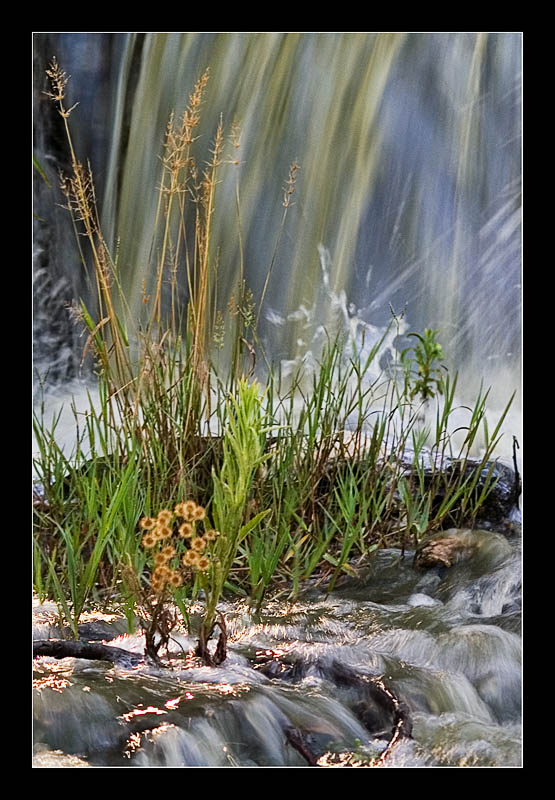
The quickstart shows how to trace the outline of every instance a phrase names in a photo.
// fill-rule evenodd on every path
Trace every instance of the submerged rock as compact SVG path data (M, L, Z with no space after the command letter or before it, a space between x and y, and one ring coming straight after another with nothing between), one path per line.
M439 566L450 567L455 563L469 558L474 554L476 547L476 541L469 541L466 535L469 531L465 529L454 529L435 536L428 540L417 549L414 559L414 566L421 568L427 568Z
M415 607L432 607L441 606L442 602L434 598L427 594L421 593L414 593L409 597L407 601L407 605Z
M438 568L447 568L464 561L479 557L481 561L486 561L489 568L493 569L510 554L511 548L505 537L500 534L481 529L454 528L442 531L427 538L418 546L414 558L414 566L421 569Z

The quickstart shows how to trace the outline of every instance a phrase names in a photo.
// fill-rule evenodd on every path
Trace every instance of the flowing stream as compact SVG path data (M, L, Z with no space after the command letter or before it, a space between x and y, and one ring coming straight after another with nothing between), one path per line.
M230 655L220 668L199 667L184 661L184 653L194 648L195 640L182 633L175 634L168 668L123 667L81 658L35 658L35 766L148 766L269 767L307 766L306 758L290 742L287 733L294 728L322 766L451 767L521 766L521 728L520 541L484 531L463 534L471 555L450 568L425 570L413 567L411 551L381 550L356 579L350 577L328 597L316 587L296 603L274 600L257 617L243 604L222 605L227 620ZM369 690L376 680L405 704L412 723L412 734L387 746L392 734L392 718ZM140 635L126 636L124 620L109 619L84 626L82 637L101 639L137 653L144 646ZM35 639L58 635L51 607L35 608Z

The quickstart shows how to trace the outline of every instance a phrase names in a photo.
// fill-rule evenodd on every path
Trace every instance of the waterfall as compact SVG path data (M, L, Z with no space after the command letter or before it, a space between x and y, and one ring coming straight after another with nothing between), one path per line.
M333 330L347 318L351 328L387 325L393 307L410 329L437 328L451 368L462 373L463 401L471 402L481 380L495 388L490 399L501 407L520 382L520 312L521 35L517 32L371 32L151 33L35 33L35 153L51 183L50 188L37 176L36 211L36 364L60 381L72 376L69 354L82 347L62 305L88 292L66 214L58 205L56 170L65 160L56 111L46 97L45 68L53 55L70 76L69 103L80 102L70 118L79 159L91 161L105 235L117 251L123 285L130 302L140 303L140 286L153 275L149 264L164 132L172 109L179 116L200 73L210 70L199 132L202 151L207 156L220 116L228 135L235 120L241 127L240 166L221 175L214 226L219 261L218 300L224 308L237 283L241 252L235 208L239 185L245 278L255 297L260 298L280 228L284 183L293 160L300 166L294 201L272 270L261 318L261 336L273 357L294 358L311 350L322 324ZM518 401L513 410L512 430L518 434ZM328 275L322 275L322 247L327 254Z

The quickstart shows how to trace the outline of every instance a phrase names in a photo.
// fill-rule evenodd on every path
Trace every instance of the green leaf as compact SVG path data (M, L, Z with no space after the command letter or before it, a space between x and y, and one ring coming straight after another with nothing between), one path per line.
M38 161L35 155L33 153L33 164L35 168L38 172L41 177L48 187L51 187L51 184L44 170Z
M242 541L248 534L252 530L257 526L259 522L263 519L270 513L271 509L267 509L254 516L251 520L241 527L239 534L239 541Z

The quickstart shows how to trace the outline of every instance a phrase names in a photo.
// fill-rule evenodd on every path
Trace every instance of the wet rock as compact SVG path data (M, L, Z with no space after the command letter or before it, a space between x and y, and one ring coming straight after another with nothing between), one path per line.
M434 568L430 568L422 577L414 587L414 592L417 594L425 594L429 596L433 595L440 585L447 572L447 568L444 566L437 566Z
M488 462L480 469L481 462L470 459L464 460L453 460L444 465L441 471L442 480L438 481L437 469L428 465L424 470L424 488L433 492L432 515L441 505L450 486L470 484L474 481L476 471L481 469L469 498L471 507L473 501L481 499L479 511L472 524L478 527L501 532L508 536L519 532L520 526L519 498L521 493L521 482L520 475L508 465L497 462ZM446 526L453 525L469 524L470 520L464 522L453 517L446 517ZM406 462L406 474L411 475L414 466ZM484 491L486 496L482 498Z
M423 569L430 569L445 578L450 567L463 562L470 562L479 575L499 568L511 558L512 548L506 537L502 534L483 529L453 528L446 531L442 531L427 538L417 548L413 561L415 567Z
M495 484L485 500L480 510L479 519L487 520L492 525L503 523L509 519L513 510L518 506L521 489L520 476L510 467L501 463L492 464L487 463L481 472L474 492L480 494L490 474L489 480L494 480ZM450 469L455 469L465 477L476 469L477 463L469 463L465 466L457 463Z
M335 659L331 661L324 659L315 663L310 661L290 660L286 657L259 654L253 666L271 678L276 678L293 683L299 682L310 672L316 671L321 678L334 684L345 697L345 701L355 716L374 737L387 738L410 738L412 734L412 720L407 705L390 690L379 677L361 674Z
M128 632L128 622L124 617L95 610L83 613L81 617L81 622L78 626L78 634L80 640L91 642L104 642L112 640ZM69 626L60 627L59 611L54 603L50 602L40 603L38 599L33 600L33 640L72 638L72 632ZM135 626L138 627L140 623L139 619L135 616Z
M419 568L444 567L450 567L456 563L469 558L476 552L476 542L468 539L466 535L469 531L465 529L453 529L442 534L437 535L428 540L417 549L414 559L414 565Z
M411 738L413 723L407 704L393 693L380 678L360 674L335 659L330 666L329 675L336 685L356 692L359 698L352 706L352 710L373 736L385 736L389 738Z
M46 656L58 659L68 658L75 658L105 661L129 668L146 663L145 659L141 656L124 649L95 642L88 642L68 640L34 640L33 645L33 657Z
M126 618L118 618L112 615L106 615L106 619L94 619L79 625L78 630L79 638L89 641L97 641L99 642L111 640L128 633L128 624ZM139 626L139 619L135 617L135 625Z

